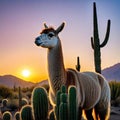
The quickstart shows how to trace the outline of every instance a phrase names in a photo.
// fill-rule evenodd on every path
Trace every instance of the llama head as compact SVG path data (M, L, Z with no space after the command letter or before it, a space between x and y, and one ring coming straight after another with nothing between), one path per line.
M58 36L59 32L61 32L64 27L65 23L64 22L55 30L54 28L50 27L48 27L45 23L44 25L45 29L41 31L43 32L40 33L40 37L39 35L35 40L35 44L38 46L40 46L46 48L52 48L56 46L58 42L59 38Z

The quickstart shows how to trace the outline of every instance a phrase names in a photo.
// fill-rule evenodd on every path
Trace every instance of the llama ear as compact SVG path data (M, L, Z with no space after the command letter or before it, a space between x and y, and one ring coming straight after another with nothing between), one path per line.
M45 22L44 24L44 26L47 30L48 27Z
M56 32L57 34L63 30L65 23L63 22L56 30Z

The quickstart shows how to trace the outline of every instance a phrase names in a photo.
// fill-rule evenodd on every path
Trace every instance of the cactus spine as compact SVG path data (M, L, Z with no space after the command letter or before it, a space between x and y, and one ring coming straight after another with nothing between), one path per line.
M77 115L78 117L77 112L77 105L76 92L76 87L74 86L70 86L68 90L68 108L69 116L69 120L77 120Z
M30 105L26 105L23 107L22 108L20 112L20 119L23 120L33 120L32 111L32 107Z
M3 120L12 120L12 114L8 111L7 111L3 113Z
M34 89L32 95L32 100L33 112L35 120L47 120L48 114L48 99L47 92L44 88L40 87L38 87Z
M79 71L80 71L81 65L80 67L80 62L79 57L77 57L77 61L76 70Z
M99 35L98 30L97 15L96 7L96 3L94 1L93 6L93 25L94 23L93 28L93 33L94 31L93 36L92 38L91 36L91 45L94 51L94 57L95 71L99 73L101 73L101 55L100 48L104 47L107 43L109 38L110 30L110 26L111 22L112 21L108 20L107 27L106 35L104 40L102 44L100 44Z

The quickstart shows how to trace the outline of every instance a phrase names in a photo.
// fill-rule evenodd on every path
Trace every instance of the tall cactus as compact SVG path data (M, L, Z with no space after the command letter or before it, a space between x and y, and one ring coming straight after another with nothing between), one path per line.
M26 105L23 107L22 108L20 112L20 120L33 120L32 111L32 107L30 105Z
M40 87L36 87L38 88L34 88L32 95L32 102L33 112L35 120L47 120L48 114L48 99L47 92L44 88Z
M77 61L76 70L79 71L80 71L81 65L80 67L80 62L79 57L77 57Z
M94 51L94 57L95 71L99 73L101 73L101 55L100 48L104 47L107 43L109 38L110 30L110 26L111 22L112 21L108 20L107 27L106 35L104 40L102 44L100 44L99 35L98 30L97 15L96 7L96 3L94 1L93 6L93 25L94 23L93 28L93 33L94 31L93 36L92 38L91 36L91 45Z
M22 98L21 87L19 87L19 92L18 90L19 94L18 92L19 100L19 111L21 109L22 105Z
M7 111L3 113L3 120L12 120L12 114L8 111Z
M77 108L77 104L76 91L76 87L74 86L70 86L68 90L68 108L69 116L69 120L77 120L78 115L77 112L78 112Z

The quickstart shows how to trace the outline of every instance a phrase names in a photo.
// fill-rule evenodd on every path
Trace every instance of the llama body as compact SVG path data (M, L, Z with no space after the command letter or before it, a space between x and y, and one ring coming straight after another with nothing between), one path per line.
M105 120L107 119L109 115L110 101L110 91L109 86L106 80L99 74L91 72L86 72L80 73L72 69L69 69L65 70L63 58L61 42L58 36L58 33L61 32L64 26L64 23L62 23L60 27L59 27L55 30L52 28L48 28L45 23L45 27L47 27L42 31L40 36L36 38L35 42L36 44L37 45L46 48L48 48L48 70L49 80L50 90L49 94L51 102L54 106L55 101L55 97L57 90L61 89L60 88L63 84L67 86L67 87L70 85L75 85L77 89L77 97L79 110L85 109L84 110L86 111L86 115L88 120L93 120L92 113L92 109L95 108L96 118L97 120L99 115L101 120Z

